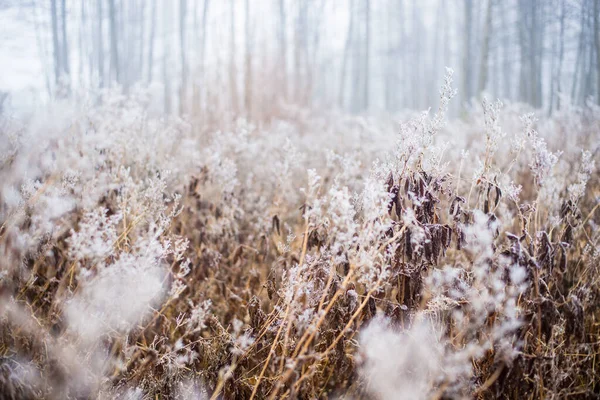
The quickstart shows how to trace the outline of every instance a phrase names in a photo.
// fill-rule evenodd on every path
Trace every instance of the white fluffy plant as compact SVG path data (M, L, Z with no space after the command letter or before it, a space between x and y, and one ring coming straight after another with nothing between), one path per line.
M476 209L474 213L474 223L464 226L465 246L469 259L454 266L448 266L433 272L427 280L426 291L431 300L425 313L450 312L453 327L452 334L445 338L444 383L450 393L468 393L478 389L469 381L473 374L473 362L484 356L487 350L492 347L496 350L496 368L502 368L509 364L518 352L520 344L515 335L517 329L522 323L518 306L518 298L527 287L525 268L512 263L508 259L500 258L501 262L492 261L497 259L494 244L499 223ZM489 318L494 314L493 324L489 324Z
M473 363L485 355L491 346L497 351L497 368L502 368L510 363L518 353L519 343L514 334L521 323L517 299L526 287L525 274L522 267L507 262L493 267L490 262L493 255L494 227L482 213L476 213L475 224L465 228L467 247L473 257L470 269L457 266L434 269L426 281L425 291L427 298L425 307L413 316L411 324L404 329L393 325L386 318L378 317L362 330L359 340L360 372L369 393L379 399L399 398L424 399L444 392L457 398L477 390L470 379L474 376ZM448 333L444 325L444 315L451 315L454 329ZM494 324L488 325L488 317L492 314L496 315ZM506 275L512 278L506 282Z
M408 327L402 329L390 326L390 322L378 318L362 331L360 337L361 375L370 394L378 398L428 398L444 393L459 397L477 390L470 379L474 376L473 363L482 358L491 346L497 350L497 367L501 368L510 363L518 353L519 345L514 333L521 323L517 299L526 287L525 274L522 267L506 262L497 263L495 242L500 223L495 219L475 209L472 223L459 225L463 235L466 259L455 261L455 265L433 270L426 280L423 307L414 314ZM435 150L432 134L426 141L407 140L398 148L397 167L401 173L411 167L426 167L437 175L443 174L443 168L431 168L442 164L438 161L427 164L417 159L411 163L410 159L415 153L430 159ZM492 159L501 139L504 135L498 123L499 103L490 104L486 102L484 106L486 117L485 122L487 134L486 155L480 171L474 181L485 179L491 171ZM414 209L408 208L402 212L402 222L411 233L411 245L416 249L427 241L421 225L416 219ZM440 129L443 118L436 115L429 132L434 132ZM412 202L418 206L424 200L413 196ZM495 315L494 324L488 325L488 316ZM416 126L428 126L422 119ZM448 332L445 323L450 323L453 328ZM427 338L418 342L415 337Z
M360 374L365 383L365 388L374 398L383 400L392 399L406 399L423 400L431 398L436 390L437 383L444 368L443 362L444 350L439 333L434 327L434 323L429 318L425 317L415 320L409 329L403 330L395 326L386 318L379 316L371 321L367 327L362 330L359 337L360 349L357 359Z
M72 299L66 303L66 313L70 327L76 332L87 342L95 342L105 333L126 333L152 311L151 307L161 302L166 289L163 280L167 270L167 266L164 261L167 251L156 238L151 237L139 241L133 251L126 253L121 253L116 261L110 264L98 264L95 276L81 280L78 290Z

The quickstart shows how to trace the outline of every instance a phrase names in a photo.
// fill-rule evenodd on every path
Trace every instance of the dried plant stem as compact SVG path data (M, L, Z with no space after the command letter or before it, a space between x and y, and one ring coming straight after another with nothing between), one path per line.
M310 333L307 337L308 329L299 341L293 354L292 355L292 359L296 360L300 358L307 350L318 331L329 311L330 311L338 297L342 294L342 290L350 279L353 274L354 269L352 265L347 275L341 286L341 289L338 289L328 304L325 310L321 315L314 328L312 328ZM275 399L282 385L284 385L291 376L293 374L295 365L290 366L282 377L278 379L277 383L273 391L269 397L269 399ZM304 344L301 348L300 346L304 341Z
M474 394L477 394L485 392L488 388L492 386L494 383L500 376L506 365L502 364L501 364L487 380L478 388Z
M272 355L274 354L276 345L278 344L278 340L289 314L289 305L288 305L282 322L281 323L274 340L269 351L269 353L255 385L251 394L250 399L251 400L255 397L256 393L271 359Z
M374 286L366 295L364 299L358 308L353 314L348 322L341 331L332 343L328 347L324 352L325 356L334 348L344 335L345 333L350 327L355 320L360 314L368 302L374 292L380 289L381 282L379 279Z
M218 382L212 395L210 399L211 400L217 400L228 378L233 372L236 369L237 365L235 361L234 361L230 367L229 365L228 371L223 373L224 374L220 374Z
M306 256L308 241L308 232L309 226L308 219L305 224L305 228L303 236L303 242L302 246L301 255L299 262L301 266L304 262L305 256Z
M348 322L334 340L322 354L325 358L342 338L347 330L348 330L354 321L360 314L368 302L374 292L379 289L381 282L382 281L378 281L370 291L366 294L364 299L358 308L353 314ZM300 384L305 378L301 377L294 385L295 390L298 390ZM307 374L302 376L308 376Z

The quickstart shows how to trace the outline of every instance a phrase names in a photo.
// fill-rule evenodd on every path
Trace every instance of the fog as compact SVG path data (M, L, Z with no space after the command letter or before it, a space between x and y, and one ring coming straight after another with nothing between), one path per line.
M550 112L560 107L561 100L581 105L589 99L598 101L600 67L598 21L598 0L475 1L471 0L336 0L245 0L218 1L212 0L88 0L6 1L0 2L2 75L0 89L15 104L37 102L83 90L118 86L125 91L134 86L164 85L156 91L166 112L189 112L217 103L219 107L248 112L267 112L268 104L282 101L305 105L341 109L355 113L435 108L445 66L455 70L460 100L452 105L454 115L483 93L493 98L527 103Z
M0 0L0 399L374 399L526 399L598 398L600 271L600 0Z

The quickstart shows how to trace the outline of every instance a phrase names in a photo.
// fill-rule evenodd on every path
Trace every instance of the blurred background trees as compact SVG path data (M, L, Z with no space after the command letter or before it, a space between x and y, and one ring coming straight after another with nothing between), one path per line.
M36 48L43 76L32 76L32 82L45 90L44 97L68 96L73 89L120 87L125 93L133 86L163 85L159 91L165 112L200 114L210 106L258 117L277 105L289 103L309 106L336 107L356 113L380 111L395 112L405 109L424 109L437 104L437 89L441 83L445 66L455 68L461 101L454 104L454 114L485 93L492 97L526 103L552 114L565 101L580 105L589 100L600 103L600 0L338 0L218 0L31 0L19 2L4 0L0 5L0 15L17 8L22 23L36 33ZM4 79L10 79L10 64L7 60ZM3 42L21 39L4 37Z

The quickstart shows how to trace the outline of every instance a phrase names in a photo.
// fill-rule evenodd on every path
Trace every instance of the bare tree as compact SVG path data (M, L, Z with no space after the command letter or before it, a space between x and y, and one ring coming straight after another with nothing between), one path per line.
M294 100L302 103L306 100L306 94L307 78L306 74L307 60L308 24L308 0L299 0L295 2L297 9L294 36L294 71L293 73L295 88Z
M592 8L592 4L590 4L587 21L587 32L588 40L586 40L587 61L586 68L585 80L582 84L582 102L587 101L588 97L595 96L595 90L593 86L593 77L595 73L595 67L594 69L595 59L594 55L595 51L595 38L596 34L593 30L596 16L591 14L595 12Z
M421 19L421 10L419 2L412 2L412 29L411 31L412 53L409 59L412 66L410 69L411 73L411 78L412 92L410 96L412 100L412 105L413 109L419 109L422 105L422 97L424 93L420 88L424 83L422 78L423 76L423 64L421 57L423 52L421 47L424 41L423 26Z
M403 69L403 77L405 83L409 77L409 72L411 71L410 58L405 55L406 51L404 51L409 49L407 37L407 30L406 15L407 9L406 5L403 0L398 0L398 6L400 17L400 21L401 25L400 30L400 36L399 40L401 44L401 46L398 51L402 56L404 62L402 63ZM401 103L405 108L407 105L407 94L402 93ZM407 87L409 85L402 85Z
M520 100L528 102L535 106L537 101L536 97L537 73L537 41L537 11L536 0L532 0L527 2L519 2L519 41L521 58L520 67L520 79L519 84L520 96Z
M597 87L596 100L599 105L600 103L600 15L600 0L595 0L594 5L594 37L596 57L596 79Z
M398 11L401 11L402 7L402 0L397 2L399 6L398 9L392 9L388 11L386 28L388 31L386 46L386 53L385 78L384 92L385 108L389 111L396 110L398 97L397 94L397 90L398 70L401 65L398 61L400 55L397 30L396 27L402 23L398 19Z
M244 71L245 79L244 101L246 113L252 116L252 87L253 83L252 70L252 61L251 57L252 49L252 36L250 24L251 25L249 0L245 0L245 73Z
M81 0L80 3L80 22L78 32L78 49L80 62L78 64L78 75L80 81L84 81L83 72L84 74L84 56L86 53L84 46L85 34L85 27L87 26L86 19L87 19L85 10L85 1Z
M117 83L121 83L120 74L119 54L118 47L117 37L116 12L114 0L108 0L109 6L110 37L111 43L111 77L114 76Z
M156 5L157 0L152 0L152 8L150 26L150 32L148 48L148 69L147 82L151 84L153 76L154 52L154 41L156 26L156 17L157 19L156 13L157 3Z
M560 7L559 22L559 39L556 44L558 50L556 71L554 72L554 76L552 77L550 98L549 113L552 113L555 108L560 109L561 95L562 70L564 55L565 15L566 16L565 0L559 0ZM554 100L556 97L556 103Z
M360 29L361 27L360 20L357 15L355 18L355 29L353 30L352 43L351 47L352 49L352 58L351 81L352 83L350 87L350 110L353 112L358 112L362 110L362 106L361 102L362 98L362 84L363 76L362 71L363 67L362 60L360 34ZM358 10L355 11L358 15Z
M431 0L436 10L420 1L388 0L351 0L331 3L324 0L271 0L263 2L254 10L252 0L216 2L215 13L225 12L227 21L225 27L227 49L223 55L215 41L222 37L220 30L208 25L209 0L161 1L164 7L153 0L49 0L48 39L44 39L44 24L36 25L39 54L46 66L47 84L53 92L60 92L59 84L96 84L101 87L115 81L126 90L136 80L149 84L166 73L171 79L173 110L190 113L201 109L207 98L207 75L224 81L226 98L233 113L246 112L251 115L260 109L258 102L278 95L288 101L309 105L316 100L332 101L355 113L380 106L390 111L405 107L417 109L436 104L436 90L444 66L459 64L462 101L466 102L486 90L499 97L526 102L550 112L561 107L558 93L570 91L574 103L581 104L589 95L600 102L600 0ZM275 61L273 85L269 90L257 91L258 67L272 67ZM348 12L348 22L344 28L346 36L341 42L324 36L340 29L331 18ZM154 59L158 52L166 57L173 56L180 71L175 82L171 68ZM258 14L270 9L263 25L253 23ZM207 57L208 49L216 49L210 63ZM340 63L331 68L332 59L340 55ZM77 79L72 79L72 68L76 68Z
M472 42L473 20L473 0L464 0L464 28L463 59L463 96L464 101L469 101L473 95L472 90L472 60Z
M537 0L531 0L531 13L532 17L531 40L532 44L531 47L533 50L531 54L533 67L530 71L530 78L533 86L532 89L533 90L531 104L540 109L542 105L542 83L544 74L543 65L544 37L544 31L545 27L543 22L545 17L545 4L547 3Z
M209 8L210 0L204 0L202 15L202 24L200 58L201 78L204 79L205 58L206 48L207 27L208 19L208 12Z
M180 0L179 5L179 24L180 32L179 30L180 46L181 74L181 83L179 101L179 110L180 114L184 114L187 100L187 65L186 42L185 32L186 27L185 20L186 20L187 4L186 0Z
M557 106L560 110L560 105L562 93L561 85L562 79L562 70L564 55L564 49L565 45L564 41L565 31L565 21L566 11L565 4L566 0L561 0L561 6L560 29L560 41L559 54L557 74L557 91L559 94L557 101Z
M51 15L52 29L53 49L54 61L55 83L58 85L60 81L60 76L62 67L61 62L61 51L59 43L58 25L58 21L56 0L51 0Z
M354 26L354 0L349 0L349 21L344 50L342 63L341 70L341 76L339 85L338 104L343 107L344 104L347 63L349 54L351 51L353 30Z
M491 31L492 19L492 0L487 0L486 14L483 37L483 43L481 47L481 56L479 77L478 92L480 94L486 90L488 74L489 62L489 52Z
M42 35L43 28L40 23L38 14L37 5L38 7L37 1L34 0L32 3L32 7L34 23L35 34L36 38L36 42L41 60L44 67L44 79L47 92L49 96L52 96L52 90L51 85L50 74L52 70L48 66L47 53L45 44Z
M318 0L311 9L311 19L307 25L312 36L310 44L311 51L307 52L307 56L305 60L307 75L307 81L305 98L305 102L310 102L314 94L315 75L315 71L317 67L317 56L319 51L321 27L323 11L325 4L325 0Z
M512 99L512 67L511 44L509 32L509 26L507 13L508 9L507 5L505 1L499 1L500 10L499 13L500 14L501 26L500 31L502 35L502 62L503 66L502 70L503 92L503 96L508 99ZM500 79L498 76L496 79Z
M365 0L365 41L364 64L364 76L363 99L363 109L369 109L370 73L369 68L370 64L371 46L371 36L370 31L371 17L370 15L371 11L371 7L370 0Z
M571 101L575 101L578 79L582 56L584 49L584 45L585 31L584 27L585 21L585 8L582 3L581 12L580 33L579 31L578 49L575 64L575 69L572 82L571 91Z
M591 49L588 33L588 25L590 25L590 3L586 0L581 3L581 16L578 51L575 63L575 72L573 79L571 94L572 101L576 103L583 103L586 97L589 93L589 70L590 68L589 63L591 62L592 56L590 55Z
M61 0L61 17L62 21L61 28L62 52L61 50L62 64L64 74L68 76L70 74L69 51L68 41L67 36L67 17L66 4L65 0Z
M198 40L200 44L199 53L199 70L193 82L192 109L195 113L200 113L202 104L201 88L204 89L205 75L205 61L206 45L207 27L209 4L209 0L204 0L203 3L201 24L201 28L197 26L198 24L196 16L196 9L194 12L194 31L198 36L198 30L200 36Z
M432 78L429 81L427 103L432 104L437 100L436 91L436 87L439 83L438 78L443 64L441 61L443 53L440 48L442 37L445 33L443 28L445 11L442 4L438 3L437 5L436 20L436 29L434 34L433 57L434 61L430 72Z
M104 86L104 49L103 34L104 36L103 27L103 8L102 6L103 0L97 0L97 56L97 60L99 80L99 86L102 87Z
M236 58L236 51L235 28L235 0L231 0L230 5L230 55L229 76L229 80L231 95L231 102L232 110L235 114L238 110L238 90L237 81Z
M163 44L162 67L163 76L164 98L164 109L165 113L170 114L171 112L171 91L169 71L170 47L170 42L168 37L167 24L163 20L162 39ZM170 9L170 2L163 2L163 19L168 21L171 16Z
M283 94L283 99L287 98L288 85L287 82L287 48L286 25L286 15L285 0L279 0L279 33L280 60L281 82Z
M139 13L139 24L138 47L138 59L137 77L138 81L143 79L144 61L145 33L145 20L146 2L145 0L141 0L140 4Z

